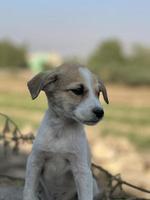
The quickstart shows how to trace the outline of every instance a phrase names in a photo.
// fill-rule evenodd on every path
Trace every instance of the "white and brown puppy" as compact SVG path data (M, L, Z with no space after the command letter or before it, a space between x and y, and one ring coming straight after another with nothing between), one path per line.
M51 72L49 71L40 73L27 83L33 100L38 96L41 90L45 91L48 101L48 109L45 114L44 118L39 128L35 141L34 140L32 151L28 159L26 172L25 183L23 198L25 200L38 200L39 190L43 190L42 194L40 198L44 200L69 200L73 199L84 200L93 200L94 198L99 192L96 182L92 176L91 167L91 157L88 142L84 130L83 124L94 125L102 119L104 112L99 100L99 93L102 92L105 101L109 104L106 89L102 82L86 68L77 64L64 64Z

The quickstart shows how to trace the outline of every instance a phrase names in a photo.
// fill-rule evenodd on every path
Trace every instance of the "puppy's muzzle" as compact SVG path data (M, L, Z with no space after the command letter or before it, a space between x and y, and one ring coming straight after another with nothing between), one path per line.
M86 124L89 125L93 125L97 123L103 118L104 114L104 113L103 109L99 107L96 107L92 109L92 116L91 120L85 121L82 122Z

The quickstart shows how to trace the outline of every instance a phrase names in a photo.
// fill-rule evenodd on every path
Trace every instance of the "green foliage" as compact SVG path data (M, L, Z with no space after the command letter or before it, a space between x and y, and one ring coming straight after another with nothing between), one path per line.
M143 66L142 65L146 66L150 66L150 49L140 45L136 44L137 45L134 45L133 49L133 53L129 60L133 65L139 65Z
M117 64L118 62L118 64L124 62L124 56L122 50L121 44L116 40L108 40L110 41L105 41L100 45L98 47L94 52L91 57L90 60L89 64L93 64L98 67L98 66L103 65L108 65L113 63Z
M18 46L7 40L4 40L0 42L0 67L3 68L9 68L24 67L26 64L26 48L23 46Z
M150 85L150 49L143 47L139 45L135 45L131 54L127 56L124 52L122 46L120 42L116 40L107 40L109 41L105 41L100 45L98 47L92 54L89 58L88 61L88 66L90 66L90 69L103 78L104 81L111 82L127 84L134 85Z

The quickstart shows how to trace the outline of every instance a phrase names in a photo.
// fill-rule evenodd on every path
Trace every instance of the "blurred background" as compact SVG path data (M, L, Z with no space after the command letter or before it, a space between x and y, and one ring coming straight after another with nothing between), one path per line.
M64 62L77 62L86 65L104 81L107 87L110 101L108 106L102 101L105 111L105 117L97 126L91 127L86 127L88 136L91 146L93 158L94 162L102 166L114 174L120 173L124 180L145 188L150 188L150 22L150 2L146 0L131 0L121 1L109 0L111 1L81 0L71 1L67 0L61 1L36 0L28 1L21 1L17 0L11 1L6 0L1 2L0 7L0 112L8 115L14 120L23 133L33 132L35 134L47 106L46 98L42 92L38 99L32 101L26 86L27 81L35 74L43 70L52 69ZM25 161L19 160L24 164L17 164L17 171L12 166L19 162L16 157L11 155L8 160L11 161L11 165L1 158L0 173L12 174L19 177L24 177L24 167ZM22 144L21 150L25 157L31 151L31 145ZM4 126L4 118L0 115L0 126L2 130Z

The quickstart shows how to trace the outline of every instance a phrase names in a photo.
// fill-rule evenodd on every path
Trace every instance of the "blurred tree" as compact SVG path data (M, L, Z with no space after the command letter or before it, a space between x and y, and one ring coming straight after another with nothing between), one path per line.
M4 41L0 41L0 67L2 68L6 68L6 67L10 68L21 67L25 67L26 65L26 56L27 50L25 46L19 46L12 43L11 41L7 40L2 40Z
M135 44L133 47L133 52L130 57L129 61L134 65L145 66L150 66L150 48L145 47L139 44Z
M105 41L101 44L98 47L90 57L89 60L89 65L93 66L95 68L99 67L103 65L109 65L115 63L117 64L124 63L125 59L125 57L123 53L122 47L119 41L111 39L107 41Z
M88 60L88 65L92 71L93 71L100 76L102 73L104 81L115 82L116 80L116 79L120 78L120 74L117 75L118 71L117 70L118 68L122 69L122 66L124 66L126 62L126 58L124 54L123 49L121 44L118 40L114 39L110 39L105 41L96 48L96 49L91 55Z
M150 85L150 49L142 46L140 45L135 45L132 53L128 55L124 54L124 52L121 44L118 40L114 40L110 39L110 40L105 41L101 44L96 49L91 55L88 60L87 64L93 72L94 71L97 75L101 76L101 74L104 81L105 81L117 83L120 82L124 84L137 85L141 85L143 84Z

